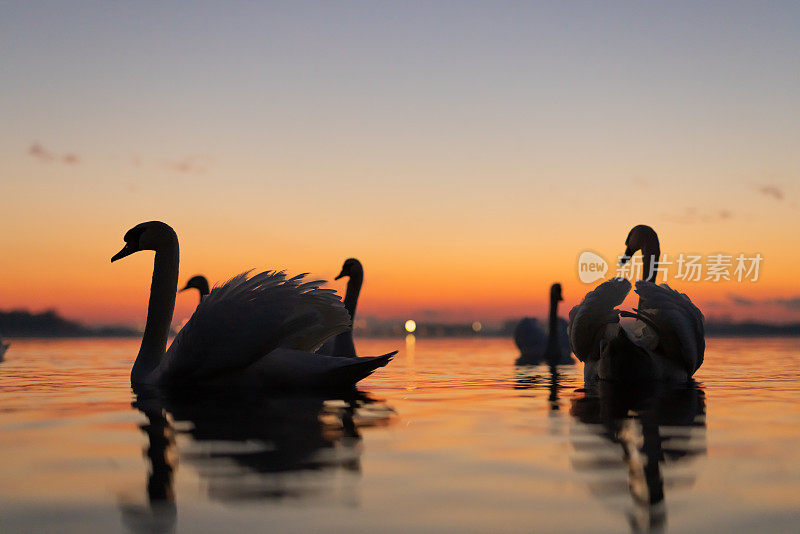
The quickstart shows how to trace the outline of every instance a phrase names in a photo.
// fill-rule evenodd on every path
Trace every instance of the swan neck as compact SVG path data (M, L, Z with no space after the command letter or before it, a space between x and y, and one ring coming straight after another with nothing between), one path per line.
M200 287L198 287L198 290L200 294L200 300L202 301L203 298L210 293L210 290L208 282L204 277L200 282Z
M548 347L555 347L558 342L557 328L558 330L558 317L557 313L558 303L558 298L551 297L549 317Z
M350 315L352 321L353 319L354 321L356 309L358 299L363 281L363 274L355 274L350 276L347 283L344 301L344 306Z
M658 261L660 257L660 247L657 238L656 238L654 243L650 243L642 249L642 268L642 279L648 282L654 283L657 277L657 271Z
M139 353L133 367L132 374L132 382L142 382L146 375L156 367L165 353L175 305L178 281L179 253L177 238L174 242L157 250L155 256L146 324Z

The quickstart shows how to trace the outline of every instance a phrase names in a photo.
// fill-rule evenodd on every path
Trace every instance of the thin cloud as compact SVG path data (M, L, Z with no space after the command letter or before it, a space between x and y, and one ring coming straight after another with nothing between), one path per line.
M714 211L701 211L694 207L686 207L682 212L662 215L665 219L682 224L689 224L708 223L732 219L735 213L726 209L722 209Z
M800 310L800 296L796 296L792 297L771 299L770 303L792 310Z
M757 190L764 195L772 198L776 200L781 201L785 198L785 194L783 190L777 186L771 185L761 185L757 186Z
M746 306L752 306L756 304L755 300L738 295L729 293L727 296L730 301L737 305Z
M188 174L204 173L210 165L210 159L205 157L195 156L188 156L178 160L166 161L165 166L169 169L179 173Z
M35 142L30 145L28 149L28 154L36 159L46 162L50 162L57 158L53 153L43 147L40 143Z
M69 153L61 155L54 152L46 148L40 142L33 142L28 148L27 153L32 157L42 162L50 163L53 162L60 162L71 165L76 164L80 162L80 156L74 153Z
M778 306L790 310L800 310L800 295L787 297L765 299L757 300L730 293L726 296L733 304L741 306L770 305Z

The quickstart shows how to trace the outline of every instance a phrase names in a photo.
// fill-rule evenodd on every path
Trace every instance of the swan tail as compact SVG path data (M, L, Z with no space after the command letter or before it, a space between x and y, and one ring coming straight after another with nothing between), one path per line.
M352 362L335 368L330 370L325 378L325 383L335 388L344 388L353 387L356 383L372 374L375 370L388 364L397 353L397 350L383 355L374 357L357 357L351 358Z

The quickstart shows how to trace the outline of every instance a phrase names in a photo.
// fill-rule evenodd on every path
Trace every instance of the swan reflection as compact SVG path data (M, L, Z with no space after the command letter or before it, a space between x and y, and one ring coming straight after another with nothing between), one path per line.
M169 532L174 530L176 510L173 480L178 458L183 466L191 466L198 474L209 499L229 503L268 499L331 500L349 505L357 502L356 483L360 474L362 445L361 432L365 427L388 425L394 413L391 408L358 392L341 396L297 396L281 397L251 396L166 395L149 393L139 394L133 404L148 420L140 427L149 440L144 452L149 464L147 487L148 506L121 505L123 521L133 532Z
M173 487L173 476L176 465L174 431L167 419L165 412L157 402L142 402L136 401L131 405L143 413L148 421L138 426L148 438L148 442L144 450L144 454L148 461L147 494L147 505L142 505L124 501L120 503L122 521L129 531L137 533L169 533L175 531L176 513L175 497Z
M637 387L600 383L576 391L577 395L571 400L570 413L576 420L585 425L574 429L572 442L575 452L571 465L578 471L592 475L588 486L594 495L615 508L621 504L633 532L661 531L665 527L667 514L664 492L688 488L694 484L694 473L688 469L676 469L678 464L688 468L688 460L706 453L705 436L705 398L703 389L695 383L681 387L658 386L652 383ZM623 480L613 475L624 475Z
M552 413L561 410L560 392L569 387L564 383L569 380L569 376L560 373L555 369L544 371L539 367L523 365L516 365L515 372L514 389L519 390L543 390L547 388L549 408Z

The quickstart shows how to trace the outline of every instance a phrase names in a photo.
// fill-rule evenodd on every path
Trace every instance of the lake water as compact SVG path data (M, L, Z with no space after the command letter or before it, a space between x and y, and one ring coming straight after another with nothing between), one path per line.
M138 348L138 340L13 340L0 371L0 532L500 532L800 532L800 339L709 339L705 362L691 387L657 391L583 390L582 367L563 368L555 379L546 368L514 368L516 351L510 339L359 339L359 352L372 355L399 348L397 359L361 384L359 398L211 396L197 392L136 398L129 388L129 369Z

